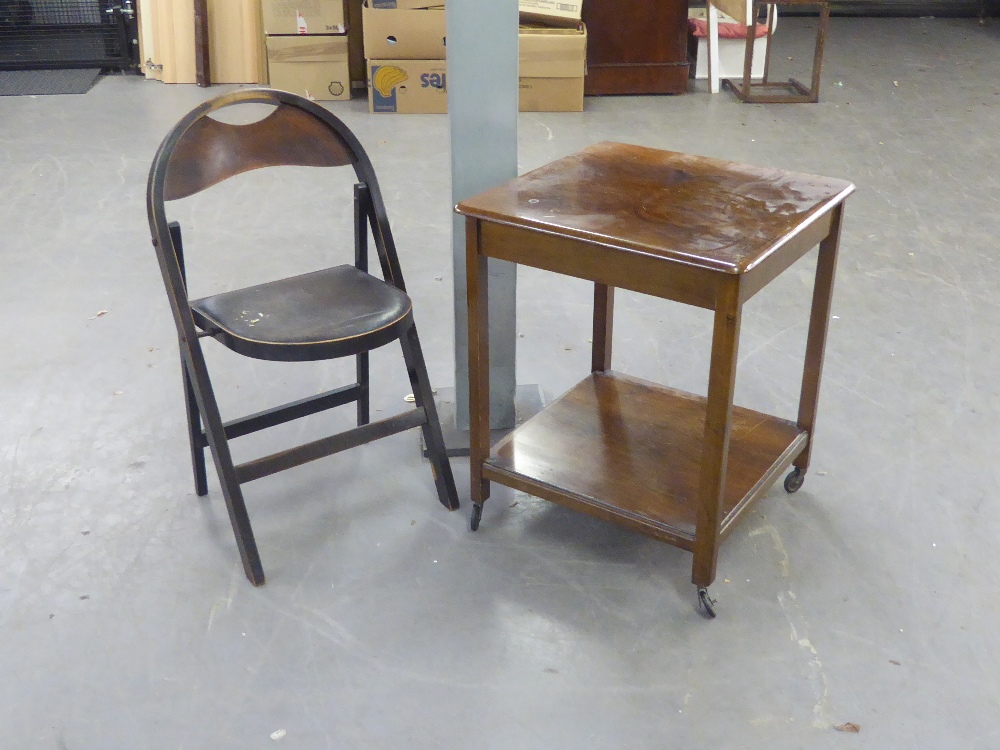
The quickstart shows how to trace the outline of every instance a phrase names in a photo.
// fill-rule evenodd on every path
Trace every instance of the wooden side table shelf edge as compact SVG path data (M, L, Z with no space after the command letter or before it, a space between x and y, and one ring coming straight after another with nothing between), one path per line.
M778 260L766 256L755 269L710 273L709 295L674 278L662 290L641 270L641 258L635 258L631 272L620 263L593 263L589 253L613 254L613 248L532 228L505 224L501 216L477 215L464 204L458 208L466 217L471 427L470 463L473 507L472 528L477 529L492 481L615 523L693 552L692 579L706 614L714 618L714 603L706 589L715 579L720 544L737 522L790 466L784 487L790 493L799 489L809 465L845 197L853 191L853 185L820 208L790 239ZM489 256L595 281L591 374L491 448L489 442L489 349L487 315ZM733 400L742 304L818 243L819 247L797 421L793 422L734 406ZM610 367L615 285L715 310L707 399L613 372ZM558 249L563 242L574 243L573 268L560 267Z

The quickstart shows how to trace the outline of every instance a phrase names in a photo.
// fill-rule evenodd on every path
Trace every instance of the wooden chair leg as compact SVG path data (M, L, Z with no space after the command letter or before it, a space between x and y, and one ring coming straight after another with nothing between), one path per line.
M182 354L181 365L183 380L191 455L196 493L200 497L208 494L206 466L202 433L202 423L192 382L184 363Z
M357 424L360 426L368 424L370 420L369 369L369 354L366 352L356 355L356 376L357 382L360 387L360 391L357 402Z
M217 471L246 576L256 586L264 585L265 578L244 500L233 462L221 417L199 343L196 339L193 344L185 343L185 370L192 384L198 408L205 425L205 431Z
M423 408L426 416L426 421L422 427L424 437L440 502L451 511L460 507L451 466L447 455L436 407L415 325L411 325L400 339L401 346L417 408Z

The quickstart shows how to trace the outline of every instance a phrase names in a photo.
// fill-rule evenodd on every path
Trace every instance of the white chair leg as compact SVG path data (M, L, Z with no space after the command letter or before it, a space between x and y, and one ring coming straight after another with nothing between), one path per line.
M718 22L719 24L718 11L711 2L707 2L707 39L708 61L708 73L710 88L710 92L714 94L720 91Z

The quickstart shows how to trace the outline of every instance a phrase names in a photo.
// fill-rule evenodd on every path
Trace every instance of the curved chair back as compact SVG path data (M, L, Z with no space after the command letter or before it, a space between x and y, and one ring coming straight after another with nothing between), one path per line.
M225 94L202 104L187 115L165 137L154 158L147 185L147 210L154 245L158 251L167 284L178 294L185 286L177 248L166 217L165 202L190 196L239 174L256 169L282 165L323 167L352 166L360 184L363 205L356 232L364 232L363 221L368 217L385 280L405 292L405 288L385 209L372 165L362 145L342 121L315 103L291 93L267 89L248 89ZM213 119L210 115L224 108L247 104L273 105L275 109L265 118L248 124L236 125Z
M412 312L412 303L405 290L387 216L373 168L364 149L344 123L315 103L285 92L257 88L224 94L194 109L169 132L154 157L147 186L147 208L151 234L178 334L195 489L199 497L208 494L205 449L211 450L246 575L257 586L266 581L241 488L242 484L415 427L422 428L439 501L451 510L459 504ZM281 165L353 168L357 180L353 190L355 267L345 264L193 300L188 299L180 225L166 219L165 203L192 195L247 171ZM352 356L356 361L356 382L223 423L200 340L207 337L244 356L276 361L317 361ZM357 427L239 464L234 463L229 440L351 403L357 407ZM370 420L369 351L399 340L415 404L413 409L374 422ZM210 116L222 109L246 104L269 104L275 108L264 118L246 125L228 124ZM376 246L385 282L368 274L369 227Z

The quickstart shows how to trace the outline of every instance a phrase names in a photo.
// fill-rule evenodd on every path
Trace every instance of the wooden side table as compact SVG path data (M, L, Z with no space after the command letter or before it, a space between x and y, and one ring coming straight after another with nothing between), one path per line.
M715 616L707 588L715 579L719 546L736 522L791 465L784 487L791 493L800 487L809 463L844 201L855 189L849 182L621 144L600 143L460 203L456 210L466 216L471 418L472 529L476 529L493 481L616 523L693 552L692 580L705 613ZM498 258L596 282L591 375L491 448L489 442L488 258ZM816 244L820 245L797 423L734 406L733 399L742 305ZM707 399L611 371L613 296L615 286L714 310L714 325Z

